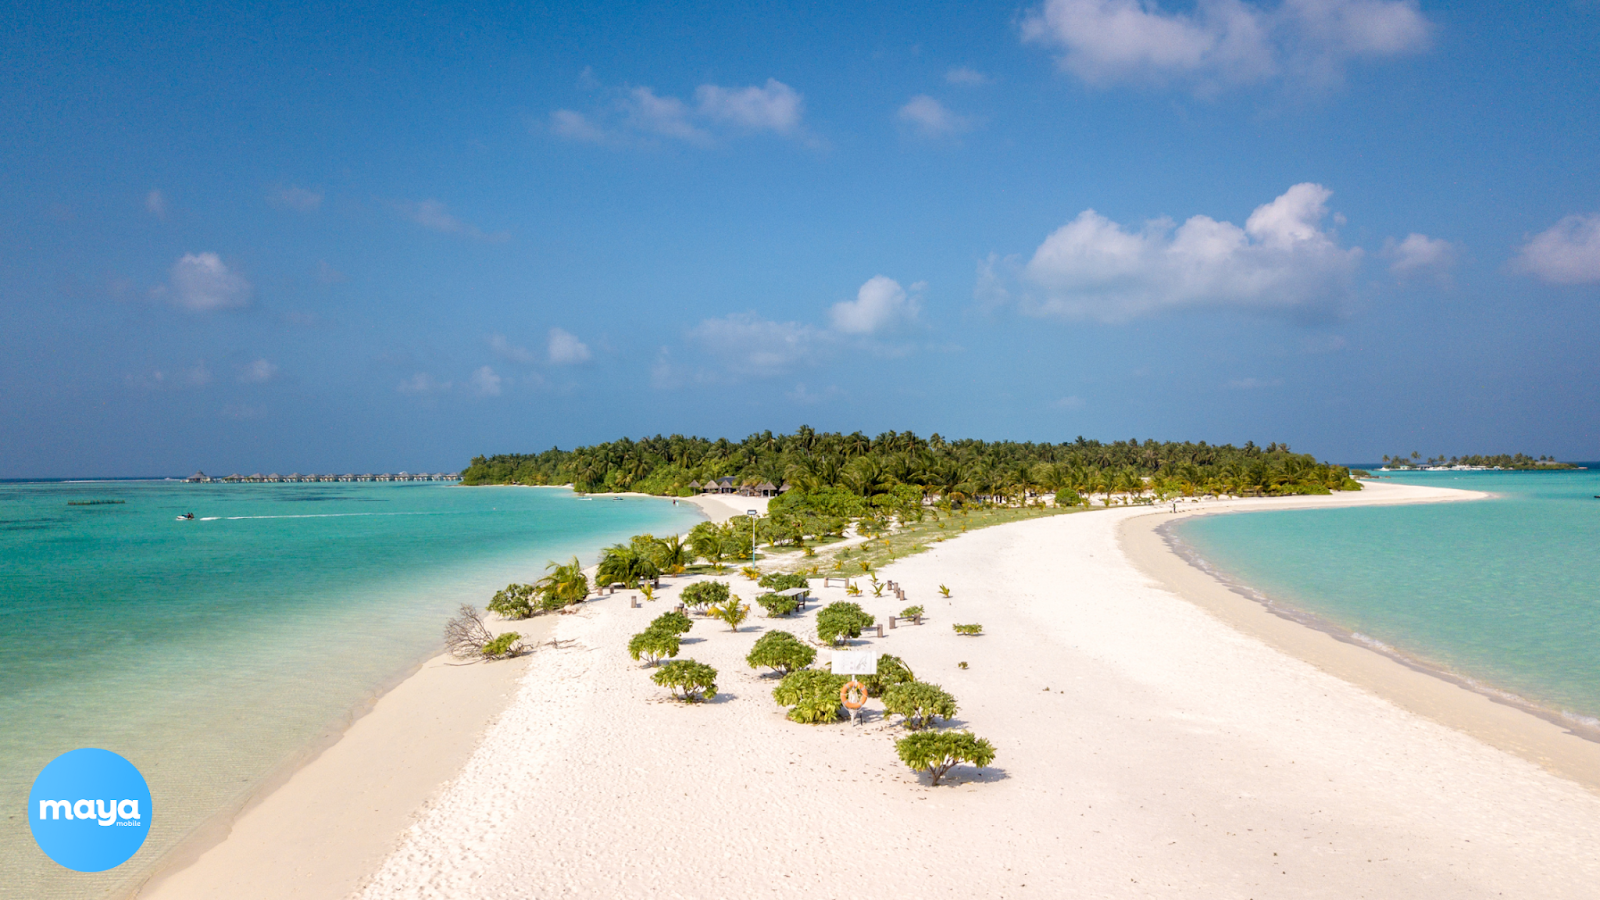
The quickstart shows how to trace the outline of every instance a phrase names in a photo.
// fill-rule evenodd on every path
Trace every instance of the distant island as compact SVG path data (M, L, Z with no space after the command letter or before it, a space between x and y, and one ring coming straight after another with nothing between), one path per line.
M1347 468L1293 452L1286 444L1236 446L1135 440L1104 443L1079 437L1070 443L997 442L947 439L936 434L924 439L910 432L887 432L879 435L823 433L804 426L791 435L760 432L738 442L677 435L630 439L567 450L474 457L462 474L462 485L571 485L579 492L633 492L679 497L706 491L783 497L780 507L808 508L840 515L860 515L869 508L895 510L925 503L1018 502L1055 493L1059 506L1097 495L1147 499L1204 495L1261 496L1320 494L1362 488Z
M1440 469L1453 470L1498 470L1531 471L1568 470L1579 468L1572 464L1558 461L1548 455L1534 458L1522 453L1513 454L1453 456L1448 458L1442 455L1423 459L1418 452L1413 451L1409 456L1382 456L1385 469L1396 470Z

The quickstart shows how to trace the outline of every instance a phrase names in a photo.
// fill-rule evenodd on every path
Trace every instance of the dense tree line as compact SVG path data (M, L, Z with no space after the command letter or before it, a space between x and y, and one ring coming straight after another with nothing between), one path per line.
M739 485L788 484L808 499L802 505L830 515L857 516L873 505L902 509L929 495L958 503L981 499L1017 499L1044 492L1074 491L1083 496L1139 493L1267 495L1322 493L1360 488L1345 467L1323 463L1275 442L1266 447L1130 440L1107 443L1080 438L1070 443L998 442L921 437L909 432L887 432L879 435L823 433L802 426L795 434L776 435L767 430L738 442L677 435L622 440L574 449L475 457L463 475L463 484L571 485L580 492L634 491L667 496L688 496L690 483L730 477Z
M1523 453L1488 455L1440 456L1423 459L1419 453L1414 451L1409 457L1401 455L1391 456L1386 455L1381 458L1386 466L1396 468L1446 466L1457 465L1514 470L1572 469L1573 465L1556 461L1553 457L1541 456L1536 459Z

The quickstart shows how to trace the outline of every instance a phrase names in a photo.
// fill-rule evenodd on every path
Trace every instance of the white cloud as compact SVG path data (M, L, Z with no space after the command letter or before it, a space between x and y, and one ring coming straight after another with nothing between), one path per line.
M538 361L536 355L531 351L524 347L513 345L502 335L495 334L489 337L488 342L491 349L495 354L509 361L523 365L532 365Z
M704 320L689 331L689 339L736 374L763 376L781 373L815 354L825 336L812 326L791 322L777 322L764 319L751 312Z
M423 396L437 394L449 390L452 386L452 382L446 381L440 381L427 373L417 373L409 378L405 379L397 386L397 390L403 394Z
M935 98L924 94L915 96L897 111L896 117L899 122L926 137L943 137L965 132L973 126L969 118L954 114Z
M1550 228L1528 239L1510 265L1512 270L1532 275L1548 283L1568 285L1600 282L1600 215L1568 215Z
M810 390L805 383L798 383L794 389L785 393L786 397L796 403L807 405L814 405L842 394L841 390L835 385L831 385L819 392Z
M1237 390L1254 390L1280 386L1284 383L1282 379L1274 379L1266 380L1253 377L1230 380L1226 385L1227 388Z
M1026 15L1022 25L1023 40L1057 48L1059 66L1094 86L1118 83L1187 85L1203 93L1279 80L1292 80L1318 84L1337 83L1350 60L1391 57L1422 51L1430 45L1432 26L1413 0L1286 0L1272 7L1243 0L1200 0L1188 11L1168 12L1153 0L1047 0Z
M472 239L490 242L502 242L509 239L508 232L485 233L476 226L463 222L448 212L444 204L436 200L429 199L414 203L398 201L391 204L391 208L402 218L420 226L440 233L461 235Z
M572 110L558 109L551 113L551 130L559 136L572 140L585 142L604 143L607 139L606 132L581 113Z
M1349 297L1349 284L1362 256L1360 248L1344 248L1321 225L1330 191L1319 185L1302 182L1253 212L1243 228L1198 214L1175 228L1170 218L1153 220L1131 231L1089 209L1047 237L1018 274L1027 287L1020 302L1023 311L1033 314L1116 322L1178 309L1219 307L1268 312L1328 311ZM985 274L980 270L980 291Z
M302 212L312 212L319 208L323 199L323 193L294 186L278 186L268 194L267 201L272 207Z
M168 204L163 192L158 189L151 189L145 197L145 206L148 212L160 219L166 219Z
M263 358L256 360L241 367L238 376L239 381L246 383L264 383L271 380L279 370L278 366Z
M1403 276L1421 271L1432 270L1439 273L1449 268L1455 261L1455 247L1448 241L1428 237L1419 233L1411 233L1404 240L1396 242L1393 238L1386 239L1381 255L1391 260L1390 271Z
M708 84L699 86L695 93L699 112L710 119L733 124L750 131L768 131L779 134L792 134L799 128L803 110L802 96L785 84L769 78L763 87L752 86L734 89Z
M949 69L945 75L946 82L951 84L968 85L984 85L992 83L993 79L988 76L969 67L962 66Z
M186 254L173 265L169 275L170 288L164 287L156 289L155 296L168 298L173 304L190 311L201 312L242 307L248 304L252 295L251 285L241 276L228 268L216 253L203 252L196 254Z
M548 351L550 362L556 365L567 365L585 362L591 358L591 349L574 335L558 327L550 329L548 341Z
M322 285L332 285L348 281L348 276L335 268L323 259L318 262L315 271L316 280Z
M220 411L220 415L225 418L242 421L263 418L267 412L264 406L256 406L239 403L227 403Z
M203 359L193 367L171 371L154 370L146 374L129 376L127 381L134 386L149 390L161 390L192 389L206 386L214 379Z
M644 138L666 138L700 146L712 146L718 138L732 134L768 133L811 141L803 126L804 96L782 82L769 78L764 85L728 87L707 83L695 88L692 102L675 96L657 94L651 86L639 86L612 92L612 101L607 107L588 113L563 108L551 112L549 127L552 133L569 140L593 143L621 143Z
M1081 409L1086 405L1083 399L1075 395L1060 397L1050 405L1058 409L1074 410Z
M502 377L495 373L490 366L485 365L477 369L470 378L470 382L477 393L482 396L499 396L502 392Z
M916 318L920 310L918 298L910 294L896 281L885 276L879 275L870 279L859 288L856 300L835 303L830 310L830 322L835 330L846 334L869 335Z

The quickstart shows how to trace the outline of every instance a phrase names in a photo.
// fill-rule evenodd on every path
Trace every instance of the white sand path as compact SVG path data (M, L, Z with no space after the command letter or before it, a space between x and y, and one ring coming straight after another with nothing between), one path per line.
M895 726L802 726L787 722L770 697L771 681L745 667L741 658L764 628L810 633L810 620L752 620L736 635L719 622L698 620L682 653L718 667L722 694L699 707L673 703L622 650L629 635L671 605L671 597L630 610L625 592L559 621L558 632L580 646L536 655L510 708L488 732L468 765L403 839L365 889L364 898L633 897L1593 897L1600 893L1600 796L1533 764L1393 704L1234 629L1152 581L1129 563L1117 539L1119 521L1150 512L1137 508L1049 518L972 532L884 570L930 611L927 625L897 629L862 645L902 656L923 679L942 684L961 701L960 722L993 741L999 753L994 768L959 770L931 789L894 759ZM957 638L950 623L984 623L983 638ZM869 597L859 602L881 617L903 604ZM1409 489L1385 486L1355 503L1398 498ZM734 589L750 600L755 586L735 578ZM948 602L934 592L941 581L955 590Z

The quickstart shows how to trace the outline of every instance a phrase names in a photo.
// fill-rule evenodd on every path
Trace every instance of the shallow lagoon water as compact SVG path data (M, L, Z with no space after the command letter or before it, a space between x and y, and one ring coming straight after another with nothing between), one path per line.
M438 649L443 622L463 602L482 606L499 586L538 578L546 561L578 556L591 563L602 546L640 532L681 533L701 519L692 506L645 498L583 498L561 489L465 488L445 483L194 485L163 482L0 484L0 810L0 897L83 897L116 893L209 816L238 803L256 783L347 722L352 711ZM156 807L150 839L132 863L93 877L61 869L36 849L22 811L34 775L57 754L86 745L114 750L137 764L151 785ZM68 505L93 500L122 500L98 505Z
M1394 475L1393 481L1491 492L1496 496L1482 501L1404 506L1270 512L1199 517L1176 525L1173 532L1213 569L1279 603L1302 610L1407 657L1558 714L1592 724L1600 715L1600 498L1600 470L1568 472L1420 472Z

